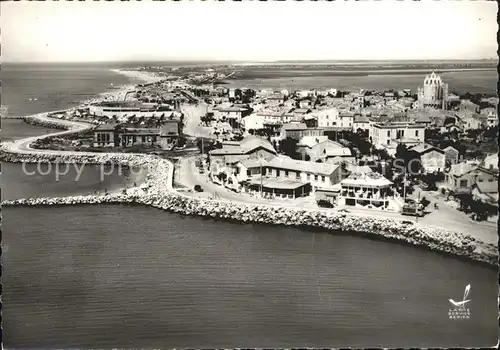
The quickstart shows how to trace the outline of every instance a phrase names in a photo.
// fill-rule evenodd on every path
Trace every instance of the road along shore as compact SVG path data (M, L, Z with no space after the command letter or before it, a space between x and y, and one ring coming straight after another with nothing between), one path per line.
M171 162L156 156L141 154L74 152L32 149L29 144L41 138L85 131L92 125L49 118L45 114L30 117L32 123L47 127L55 127L67 129L66 131L39 136L2 144L0 151L0 160L10 162L24 162L28 163L45 162L96 164L112 164L144 168L147 173L144 189L137 189L126 194L115 194L46 198L32 198L4 201L1 205L10 206L41 206L89 204L137 204L150 206L175 213L227 220L234 220L246 223L257 223L292 226L362 235L373 238L384 239L422 247L494 266L498 264L498 249L496 245L482 242L469 234L454 232L434 227L426 227L396 219L360 216L352 214L258 204L193 197L175 190L172 185L174 167Z

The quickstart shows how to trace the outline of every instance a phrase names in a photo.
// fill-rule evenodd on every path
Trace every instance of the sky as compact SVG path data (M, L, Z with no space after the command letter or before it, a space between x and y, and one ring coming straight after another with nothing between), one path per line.
M1 51L3 62L59 62L173 60L269 61L280 60L449 59L480 59L497 57L497 1L443 1L399 2L386 0L379 2L313 2L309 1L263 2L250 1L236 2L197 1L167 2L136 1L130 2L65 2L0 2Z

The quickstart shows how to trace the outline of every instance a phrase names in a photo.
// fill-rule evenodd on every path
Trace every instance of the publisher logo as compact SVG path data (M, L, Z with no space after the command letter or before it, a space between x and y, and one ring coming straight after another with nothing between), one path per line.
M467 306L471 299L467 299L471 287L470 284L465 287L465 290L463 298L461 301L456 301L452 299L449 299L449 301L452 306L449 310L448 315L449 319L469 319L470 317L470 310Z

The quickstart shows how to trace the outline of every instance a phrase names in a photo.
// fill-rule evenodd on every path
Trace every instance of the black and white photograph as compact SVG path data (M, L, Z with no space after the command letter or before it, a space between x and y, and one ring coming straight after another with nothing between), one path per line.
M146 1L25 1L1 1L0 10L1 143L0 148L2 303L2 344L5 349L224 349L249 348L493 348L499 343L498 130L498 5L497 1Z

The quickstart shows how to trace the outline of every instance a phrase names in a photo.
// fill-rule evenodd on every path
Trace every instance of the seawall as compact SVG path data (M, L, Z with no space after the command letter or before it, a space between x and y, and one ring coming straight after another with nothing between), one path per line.
M114 153L68 152L48 150L36 150L20 147L28 141L21 140L11 143L7 146L3 145L0 151L0 160L11 162L51 162L97 164L120 164L124 166L144 168L147 172L145 183L147 189L136 191L127 195L81 196L46 198L33 198L5 201L1 205L10 206L22 205L27 206L93 204L141 204L180 214L267 224L316 228L332 231L341 231L397 241L413 245L422 246L438 251L492 265L498 265L498 249L496 245L484 243L467 234L452 232L442 229L411 224L395 219L358 216L351 214L268 205L255 205L247 203L199 198L175 191L172 186L173 174L173 164L167 160L151 155ZM35 122L56 124L60 128L68 128L68 121L52 120L45 117ZM81 123L75 123L75 127L68 132L78 132L87 127ZM57 133L40 136L39 138L61 134ZM36 138L25 139L33 142Z
M153 193L137 193L129 195L78 196L70 197L44 198L35 198L6 201L1 205L10 206L45 206L91 204L141 204L184 215L191 215L226 220L235 220L247 223L257 223L311 228L329 231L355 233L370 237L395 241L412 245L426 247L431 250L442 252L491 265L497 265L497 246L485 244L468 235L464 235L433 228L423 228L410 224L404 224L395 220L353 216L344 214L259 205L242 204L189 197L173 192L159 194Z

